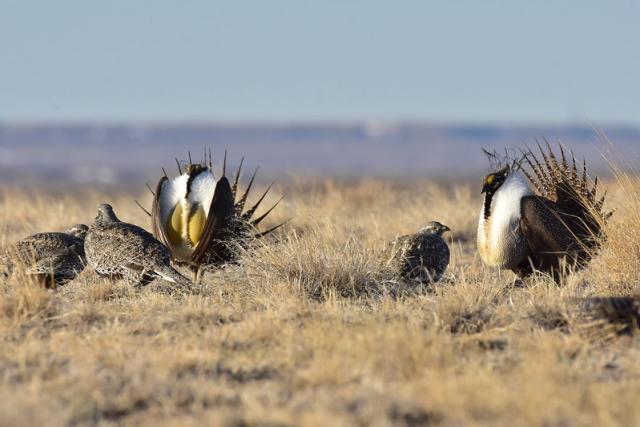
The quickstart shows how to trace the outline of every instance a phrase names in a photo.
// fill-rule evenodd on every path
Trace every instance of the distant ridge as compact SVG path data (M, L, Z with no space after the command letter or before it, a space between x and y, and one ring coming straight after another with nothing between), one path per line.
M586 157L597 169L606 167L598 151L605 148L595 129L584 125L503 125L439 124L424 122L362 121L358 122L296 123L290 124L230 123L134 123L112 124L86 123L0 123L0 181L5 182L98 182L109 184L156 177L162 165L171 166L174 155L184 156L189 149L197 159L205 147L212 147L219 157L226 148L234 161L245 155L250 164L260 164L264 173L277 177L293 175L380 176L468 177L487 169L480 148L499 148L533 143L544 138L562 141ZM602 128L616 151L631 163L640 157L640 129L626 126L613 126Z

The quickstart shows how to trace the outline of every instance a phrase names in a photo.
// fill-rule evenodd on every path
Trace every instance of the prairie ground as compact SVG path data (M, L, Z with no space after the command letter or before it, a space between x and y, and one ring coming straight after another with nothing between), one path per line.
M275 190L287 196L271 217L271 224L294 217L277 235L245 253L240 263L206 275L202 283L189 291L173 291L156 282L140 290L99 278L87 268L75 281L56 290L41 289L17 273L0 289L0 426L49 425L401 425L596 426L640 424L640 343L634 334L618 335L614 326L584 320L575 309L575 297L633 294L640 279L640 184L625 175L609 183L608 206L616 210L607 228L610 239L588 269L575 275L563 287L544 277L532 279L523 287L513 287L513 274L484 267L475 251L475 231L481 202L478 183L451 185L421 182L410 185L374 180L342 184L331 181L293 184ZM37 231L64 229L73 223L93 221L98 203L111 202L121 219L149 228L149 220L130 195L84 191L55 194L34 190L4 189L0 197L0 246ZM414 289L400 284L384 249L395 236L414 232L429 220L439 220L453 229L447 237L453 255L444 280L431 288ZM149 206L148 194L137 197Z

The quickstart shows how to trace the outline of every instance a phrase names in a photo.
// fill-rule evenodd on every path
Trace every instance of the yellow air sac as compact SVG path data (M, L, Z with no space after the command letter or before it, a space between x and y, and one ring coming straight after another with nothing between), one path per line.
M180 203L178 203L170 215L166 228L167 232L167 236L171 244L178 245L182 243L182 236L181 232L183 224L182 215L182 207Z
M196 246L200 239L203 233L206 222L206 216L204 211L201 206L197 206L191 213L188 224L188 229L187 229L189 238L193 245Z

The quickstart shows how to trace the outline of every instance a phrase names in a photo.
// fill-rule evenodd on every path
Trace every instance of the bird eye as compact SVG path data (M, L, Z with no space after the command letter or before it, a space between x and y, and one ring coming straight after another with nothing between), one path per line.
M486 182L489 185L493 184L494 180L495 180L495 176L493 174L488 176L487 175Z

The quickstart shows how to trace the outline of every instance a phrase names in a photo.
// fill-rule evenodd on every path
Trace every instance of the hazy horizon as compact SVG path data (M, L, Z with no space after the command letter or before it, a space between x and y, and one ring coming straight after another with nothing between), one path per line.
M476 176L487 168L481 147L502 149L547 138L572 145L596 168L605 168L598 152L598 131L605 131L626 159L637 163L640 138L640 55L635 54L640 36L640 2L567 1L560 3L444 1L408 0L400 3L389 0L304 2L289 0L229 2L194 1L176 6L170 2L135 3L118 0L101 4L70 0L34 5L0 0L0 48L6 54L0 72L0 181L124 182L144 179L190 150L197 154L204 146L230 150L234 158L245 156L249 163L262 165L264 174L277 177L299 174L323 176Z
M614 146L610 147L597 130L587 126L508 126L440 125L427 122L405 122L399 123L362 121L312 124L255 124L250 125L203 122L195 124L174 124L163 122L156 124L45 124L21 125L0 123L0 182L42 183L53 182L119 184L157 180L162 166L173 168L175 156L185 161L190 150L195 161L200 161L204 147L213 149L217 171L221 165L223 152L228 149L230 166L245 156L248 170L260 164L262 177L280 181L290 177L331 177L342 178L365 177L449 179L472 179L484 173L489 165L481 149L522 148L547 138L554 144L557 139L586 158L592 171L606 172L608 166L600 154L610 149L630 165L637 164L639 159L640 127L613 127L603 130Z

